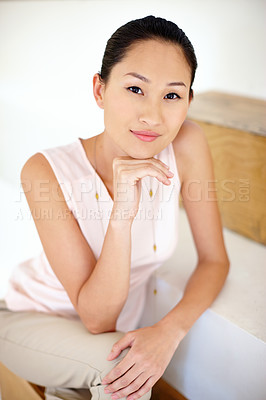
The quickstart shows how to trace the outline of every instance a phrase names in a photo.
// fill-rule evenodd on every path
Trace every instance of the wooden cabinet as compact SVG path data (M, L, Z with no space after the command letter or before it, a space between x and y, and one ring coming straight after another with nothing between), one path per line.
M196 95L191 104L188 115L188 119L193 120L202 127L206 135L213 158L218 202L222 220L224 226L258 242L266 244L266 112L266 101L216 92L207 92Z

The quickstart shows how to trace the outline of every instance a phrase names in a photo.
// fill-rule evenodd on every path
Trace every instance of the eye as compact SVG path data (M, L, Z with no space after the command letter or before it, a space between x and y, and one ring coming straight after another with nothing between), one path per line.
M170 93L165 96L177 96L174 98L172 97L170 98L167 99L173 100L177 98L180 99L182 98L177 94L175 93Z
M167 94L166 96L171 96L170 98L166 98L170 100L181 99L181 97L177 94L172 92L172 93ZM134 93L139 94L138 90L142 91L141 90L139 87L135 86L131 86L126 89ZM177 96L175 97L172 96Z
M133 92L133 93L137 93L138 90L142 90L138 87L134 86L130 87L128 87L127 90L129 90ZM134 90L131 90L132 89Z

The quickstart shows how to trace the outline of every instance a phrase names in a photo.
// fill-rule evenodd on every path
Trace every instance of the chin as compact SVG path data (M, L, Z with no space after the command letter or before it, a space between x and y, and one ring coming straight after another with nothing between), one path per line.
M159 153L162 149L158 149L158 150L154 148L152 149L146 149L140 148L136 150L131 148L128 153L128 157L129 156L135 159L148 159L153 157Z

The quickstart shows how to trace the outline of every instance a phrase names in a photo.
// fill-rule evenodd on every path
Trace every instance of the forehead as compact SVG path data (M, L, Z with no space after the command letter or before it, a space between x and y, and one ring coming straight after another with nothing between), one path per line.
M167 43L156 40L146 40L132 45L121 62L115 65L112 72L113 76L118 78L127 73L133 71L142 74L151 80L151 81L160 79L164 80L175 79L182 79L189 85L191 74L190 68L187 62L181 47L172 43Z

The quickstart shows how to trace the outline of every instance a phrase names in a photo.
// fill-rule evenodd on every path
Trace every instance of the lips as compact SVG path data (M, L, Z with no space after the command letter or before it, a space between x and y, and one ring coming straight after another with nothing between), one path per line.
M137 135L145 136L154 137L160 136L157 132L149 131L135 131L131 130L131 132Z
M158 133L150 131L131 131L131 132L135 137L144 142L151 142L157 139L160 135Z

